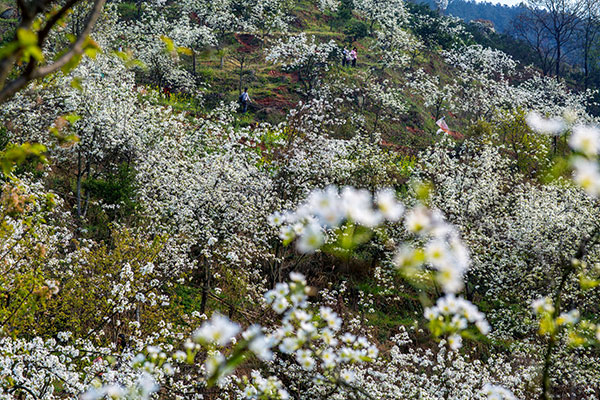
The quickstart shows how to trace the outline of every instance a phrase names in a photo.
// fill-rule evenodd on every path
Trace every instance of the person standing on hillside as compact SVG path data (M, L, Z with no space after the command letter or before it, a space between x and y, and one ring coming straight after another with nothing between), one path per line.
M349 64L348 59L349 61L349 54L350 52L345 46L342 53L342 66L344 67Z
M352 67L356 67L357 57L357 49L355 46L350 53L351 60L352 64Z
M245 113L247 112L248 104L251 100L248 93L248 87L244 87L244 92L240 95L239 100L243 108L243 113Z
M346 66L350 66L352 61L351 51L348 51L346 54Z

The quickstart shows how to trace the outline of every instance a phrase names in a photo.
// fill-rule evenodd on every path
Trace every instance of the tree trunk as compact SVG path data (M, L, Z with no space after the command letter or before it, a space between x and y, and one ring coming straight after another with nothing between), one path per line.
M201 302L201 308L200 312L203 314L205 313L208 294L210 287L210 271L208 262L204 257L203 259L204 273L203 282Z
M192 51L192 63L193 75L196 76L196 54L193 48Z
M239 80L239 93L242 93L243 80L244 66L244 61L246 61L242 59L243 60L240 60Z
M84 204L82 216L85 218L87 215L87 210L88 212L90 194L88 190L86 190L86 194ZM86 179L89 182L91 170L91 162L88 161L86 164L86 171L83 173L87 175Z
M555 74L556 72L556 80L560 82L560 69L561 55L562 57L561 50L560 37L557 37L556 43L557 45L556 65Z
M82 169L82 159L81 150L79 150L78 153L78 160L77 179L76 188L77 210L77 218L81 218L82 215L81 210L81 189L83 172Z

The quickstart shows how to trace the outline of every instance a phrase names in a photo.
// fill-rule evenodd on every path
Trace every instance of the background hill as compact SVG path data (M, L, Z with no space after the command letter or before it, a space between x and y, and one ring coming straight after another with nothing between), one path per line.
M520 14L525 11L525 8L520 6L510 6L502 5L497 3L460 0L454 0L449 2L448 8L446 10L446 14L461 18L467 22L478 19L485 19L493 22L495 30L500 33L511 33L512 29L512 21ZM432 0L420 1L422 4L426 4L435 10L435 2Z

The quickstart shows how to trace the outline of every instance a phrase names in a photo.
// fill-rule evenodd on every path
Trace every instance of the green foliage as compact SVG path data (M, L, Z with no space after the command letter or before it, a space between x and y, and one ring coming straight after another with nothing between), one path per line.
M137 319L135 312L121 312L119 318L126 323L119 327L115 320L105 321L104 316L113 315L119 303L118 299L124 294L126 305L135 302L135 294L144 289L150 280L155 278L152 273L145 273L143 269L148 263L156 262L164 245L165 237L149 238L126 229L112 232L112 245L103 244L77 253L68 266L73 272L70 278L60 281L60 292L39 311L47 317L39 319L35 325L27 326L26 322L22 321L23 326L40 335L50 335L67 330L80 337L85 335L91 330L98 331L103 330L109 334L107 339L116 337L115 331L129 333L130 328L127 322ZM113 291L115 281L106 277L121 277L120 283L125 283L126 276L121 271L126 267L131 270L130 290L126 293ZM139 316L146 323L153 326L154 315L158 310L158 306L143 305L139 310Z
M64 74L68 74L70 72L79 64L83 57L84 54L93 59L94 59L101 50L97 43L88 36L83 43L83 54L76 54L71 57L68 61L61 69ZM66 48L63 52L58 54L58 57L60 57L69 50ZM71 40L75 40L74 36Z
M535 133L529 127L526 121L526 112L521 109L513 111L506 111L497 116L497 120L493 123L483 120L479 120L475 124L468 128L467 135L471 137L479 137L485 142L498 146L504 149L504 154L514 160L518 171L528 176L537 177L544 172L550 167L550 149L551 145L549 137Z
M183 312L187 314L191 313L195 311L200 311L201 297L201 290L187 285L179 284L174 286L173 291L176 296L177 302L180 306Z
M32 160L37 163L47 163L47 159L45 155L46 147L38 143L25 143L21 145L7 145L0 155L0 166L4 175L7 176L11 176L15 168L19 165Z
M339 27L343 26L352 18L354 6L352 0L341 0L341 3L336 13L335 17L332 21L332 27Z
M550 143L548 137L534 133L529 127L525 119L527 114L522 110L518 110L513 113L508 113L504 115L497 127L497 131L500 142L506 146L510 156L514 158L520 171L528 175L535 175L540 171L547 167Z
M467 138L475 138L490 137L493 132L493 126L490 122L483 119L479 119L473 124L468 127L465 133L466 133Z
M38 45L38 38L36 34L29 29L19 28L17 31L17 39L16 43L17 47L22 53L22 61L29 62L31 58L41 62L44 58L41 49ZM8 55L4 51L9 51L11 53L16 49L9 45L2 49L0 58L4 58Z
M368 26L363 22L356 19L353 19L347 23L344 29L344 33L353 41L357 41L364 38L368 36L369 32Z
M128 208L126 211L131 211L134 206L133 200L135 195L135 171L127 163L122 163L118 168L116 172L111 172L104 178L95 179L93 178L83 181L83 188L90 193L94 198L102 200L105 204L124 205Z
M124 1L118 3L117 11L120 19L125 21L134 20L139 17L139 7L134 2L128 1Z
M82 183L82 187L84 191L89 210L87 217L87 228L91 236L99 238L109 238L111 233L110 226L110 222L129 220L135 218L137 206L135 198L136 194L136 174L134 169L126 163L121 163L116 170L109 171L103 177L86 179ZM97 204L98 200L104 205L109 207L103 207Z
M196 73L197 76L204 82L210 83L211 82L215 80L216 74L215 70L212 68L197 68Z
M415 325L415 321L414 316L422 314L422 306L419 301L419 298L414 293L409 291L400 283L397 290L391 290L387 287L379 286L375 281L364 281L359 283L356 288L374 300L372 305L369 310L362 306L361 312L365 314L367 324L375 330L375 333L380 341L386 341L397 332L399 326L404 326L409 327Z

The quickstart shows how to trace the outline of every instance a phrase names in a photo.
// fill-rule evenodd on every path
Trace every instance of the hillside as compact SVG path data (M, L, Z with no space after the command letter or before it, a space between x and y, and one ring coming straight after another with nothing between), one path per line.
M530 46L508 35L442 15L425 6L399 0L160 0L44 2L2 2L18 11L19 18L2 20L0 59L0 163L2 178L0 241L0 400L9 399L425 399L597 399L600 395L600 219L598 214L600 133L593 91L583 91L578 70L565 61L561 77L544 74ZM476 19L500 9L508 17L515 9L481 4ZM469 3L453 2L458 11Z

